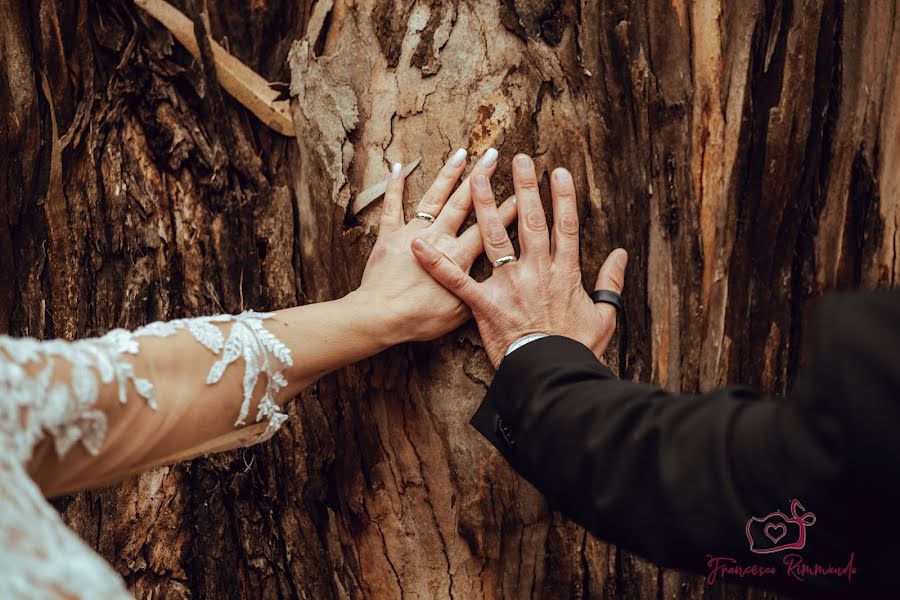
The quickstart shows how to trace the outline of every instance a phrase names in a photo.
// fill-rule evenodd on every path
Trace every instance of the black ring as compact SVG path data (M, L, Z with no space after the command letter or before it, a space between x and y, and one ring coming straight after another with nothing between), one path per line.
M617 309L618 313L622 311L622 296L614 291L608 290L595 290L590 295L591 300L595 303L605 303L613 305Z

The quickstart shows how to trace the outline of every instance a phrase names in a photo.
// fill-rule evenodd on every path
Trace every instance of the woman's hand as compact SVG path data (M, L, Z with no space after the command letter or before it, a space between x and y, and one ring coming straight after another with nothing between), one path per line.
M408 341L424 341L434 339L458 327L470 317L470 311L459 298L434 280L420 265L411 252L411 241L423 237L466 273L483 250L482 237L476 224L457 236L473 205L468 178L454 191L456 185L465 169L466 150L460 149L446 163L416 208L416 213L425 213L435 217L433 222L416 217L405 223L403 208L404 179L400 163L394 165L388 180L378 238L367 263L360 287L351 295L383 324L391 345ZM471 175L491 175L496 167L497 152L490 148L474 168ZM513 221L516 214L514 198L509 198L499 208L499 218L505 227Z

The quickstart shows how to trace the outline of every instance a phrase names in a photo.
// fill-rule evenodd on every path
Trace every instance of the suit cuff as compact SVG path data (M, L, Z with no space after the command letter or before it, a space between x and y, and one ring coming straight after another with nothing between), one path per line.
M527 406L552 373L586 362L609 378L615 378L614 374L598 360L591 350L579 342L563 336L546 336L532 341L512 352L504 358L486 395L470 422L478 431L500 451L513 467L519 468L516 447L521 443L516 431L523 408Z

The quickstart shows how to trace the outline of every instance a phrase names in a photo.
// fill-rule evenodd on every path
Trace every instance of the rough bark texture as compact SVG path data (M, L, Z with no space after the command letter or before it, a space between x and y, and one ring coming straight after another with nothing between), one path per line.
M268 309L339 297L358 284L381 202L353 216L347 208L357 194L386 175L389 162L423 160L409 180L409 208L447 155L461 145L477 155L493 144L502 153L496 187L509 191L508 161L516 151L532 153L541 172L565 164L581 189L582 263L589 282L607 251L620 244L630 251L626 310L606 359L622 376L690 392L737 380L776 394L787 390L802 361L810 311L819 295L834 288L896 286L900 270L900 108L900 11L895 0L844 2L774 0L745 2L490 0L208 2L212 37L270 81L291 81L296 141L269 131L219 89L209 62L193 60L162 27L125 1L0 1L0 332L71 339L154 320L247 308ZM735 586L707 590L701 579L651 565L590 536L548 507L466 423L493 375L473 326L466 326L434 344L399 347L322 379L290 405L291 423L269 444L143 474L116 487L58 500L63 517L124 575L138 598L585 597L688 598L761 595ZM205 2L175 3L196 19Z

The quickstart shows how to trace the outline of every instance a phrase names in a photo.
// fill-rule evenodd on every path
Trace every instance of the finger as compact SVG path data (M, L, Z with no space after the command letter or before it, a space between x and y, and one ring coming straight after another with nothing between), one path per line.
M456 262L466 271L470 269L476 258L484 252L484 246L480 229L478 224L476 223L465 230L459 237L459 255ZM516 208L516 201L515 196L510 196L499 207L498 212L502 223L504 227L508 227L515 219L517 215Z
M449 199L434 224L455 235L465 221L472 208L471 183L470 178L479 173L484 174L489 177L494 174L497 164L494 158L487 167L478 163L470 175L465 178Z
M566 269L579 269L579 225L575 189L571 175L566 169L558 168L553 171L551 178L551 192L553 208L553 224L552 235L553 260Z
M515 255L515 251L507 233L506 228L500 218L490 183L486 175L478 174L473 177L471 182L472 194L478 224L487 257L492 262L502 257Z
M594 290L609 290L621 294L624 287L625 275L625 269L627 265L628 256L626 251L622 248L618 248L611 253L604 262L599 271ZM615 319L616 308L610 304L601 302L596 305L600 311Z
M531 259L541 261L549 260L549 240L546 220L539 192L539 186L532 159L528 155L520 154L513 159L513 181L517 201L519 238L522 254L522 261Z
M416 208L416 212L423 212L436 217L440 214L442 208L453 190L465 168L466 151L460 148L444 165L439 172L435 180L426 192ZM420 219L424 224L429 222Z
M379 235L396 230L403 226L404 222L403 211L403 195L405 178L402 172L402 165L394 162L391 172L388 177L384 198L383 207L380 223Z
M412 251L421 265L435 280L457 296L471 308L477 308L483 306L486 297L478 284L455 263L448 258L431 244L422 238L416 238L412 244Z

